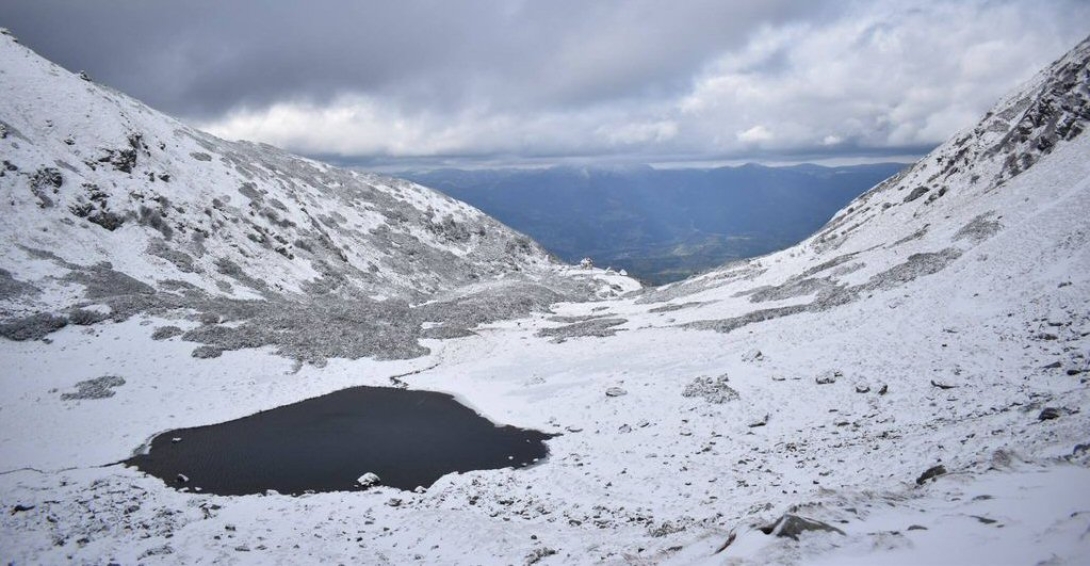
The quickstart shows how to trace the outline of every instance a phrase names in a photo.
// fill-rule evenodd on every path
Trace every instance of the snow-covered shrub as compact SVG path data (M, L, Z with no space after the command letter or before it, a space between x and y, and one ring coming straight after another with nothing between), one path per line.
M0 325L0 336L11 340L22 341L40 339L57 330L64 327L69 323L67 318L49 313L41 313L11 320Z

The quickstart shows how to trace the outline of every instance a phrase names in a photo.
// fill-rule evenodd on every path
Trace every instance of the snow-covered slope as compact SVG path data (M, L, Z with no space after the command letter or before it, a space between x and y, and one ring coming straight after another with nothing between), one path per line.
M1052 163L1048 168L1063 178L1033 183L1035 194L1022 195L1007 185L1052 152L1075 141L1090 125L1090 88L1086 74L1090 43L1084 42L1021 88L998 103L978 125L957 135L910 168L858 198L809 239L792 248L754 260L738 262L684 282L648 291L643 302L689 300L730 295L732 300L721 300L718 308L729 317L714 324L707 322L707 309L694 319L704 319L697 325L727 331L754 320L822 310L858 299L876 291L897 288L912 280L975 259L964 256L1007 228L1029 220L1044 208L1060 210L1064 206L1040 194L1057 184L1077 183L1077 165ZM1039 237L1018 246L1033 255L1051 243ZM1070 272L1070 265L1052 267L1057 272ZM1069 150L1085 159L1089 156L1082 150ZM746 313L747 319L734 318L734 313Z
M207 344L197 355L213 355L244 345L277 344L296 357L318 360L330 355L412 356L422 351L413 338L422 321L443 322L451 315L434 309L419 317L408 314L407 305L472 285L498 293L497 288L515 286L539 308L562 296L577 297L604 285L555 276L560 269L537 244L465 204L410 182L340 169L291 155L267 145L226 142L188 127L133 100L43 60L7 34L0 35L0 192L3 210L0 231L0 315L5 338L39 338L66 323L90 324L107 317L120 321L137 312L190 309L207 321L244 323L244 330L212 325L186 338ZM319 344L302 345L285 320L308 316L344 331L337 318L385 321L368 332L394 335L390 340L323 347Z
M121 321L53 331L51 341L0 341L0 560L47 563L1085 564L1090 555L1090 43L1085 42L1004 101L980 125L954 138L902 175L869 191L812 238L790 249L669 286L605 302L554 304L553 312L519 316L517 293L508 293L498 316L480 292L453 291L440 297L448 305L415 320L485 321L471 333L424 325L446 340L421 340L429 350L416 358L384 361L313 349L338 337L320 328L331 321L285 297L275 302L292 322L323 338L303 351L320 351L327 365L297 364L291 340L214 343L224 347L220 358L193 359L191 345L165 331L152 341L147 326L238 338L266 335L199 329L253 326L271 315L246 317L245 305L216 301L228 321L210 325L174 310L146 308ZM550 458L535 467L448 475L422 493L389 489L299 496L222 497L180 492L134 470L107 464L124 458L158 431L223 421L352 385L403 385L452 393L496 422L527 426L561 434L549 441ZM81 396L79 383L110 374L109 396ZM24 256L11 269L59 263Z

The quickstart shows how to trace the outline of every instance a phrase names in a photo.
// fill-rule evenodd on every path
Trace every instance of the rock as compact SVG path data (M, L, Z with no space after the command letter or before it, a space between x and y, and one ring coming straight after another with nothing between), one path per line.
M930 382L931 386L944 390L955 388L958 386L941 383L931 380Z
M91 82L92 80L88 74L84 71L82 69L79 73L79 78L82 80L86 81Z
M400 507L402 503L402 500L398 498L390 498L386 503L387 506L394 507Z
M659 538L682 532L686 530L685 526L681 524L675 524L667 520L657 527L648 529L648 534L652 537Z
M534 549L525 559L523 563L527 566L531 566L536 563L549 556L557 554L555 549L544 547Z
M140 559L157 556L163 556L170 555L174 553L174 551L172 547L168 545L164 545L158 547L150 548L140 555Z
M1044 366L1042 366L1042 369L1058 369L1062 367L1062 363L1060 361L1056 361L1054 362Z
M605 393L606 397L618 397L626 395L627 391L622 388L618 387L612 387L607 389Z
M779 537L790 538L797 541L802 533L807 532L830 532L845 535L843 531L833 526L823 522L791 514L784 514L777 522L773 524L760 529L764 534Z
M22 512L28 511L34 509L35 507L34 505L30 505L16 504L12 509L11 514L13 515L17 513Z
M1090 443L1085 444L1077 444L1072 451L1072 455L1078 456L1079 455L1090 451Z
M815 378L815 382L820 385L828 384L832 384L836 382L838 378L843 376L842 372L835 370L828 370L819 375Z
M929 480L945 474L948 472L943 465L937 465L928 469L916 479L916 485L922 485Z
M739 393L728 385L729 380L728 375L724 374L714 379L706 376L696 378L683 389L682 397L702 397L706 402L714 404L722 404L726 402L739 399Z
M765 414L763 418L750 422L747 426L750 428L754 428L766 426L769 420L770 416L769 414Z
M376 474L371 472L367 472L359 477L357 480L357 484L362 488L366 489L377 485L381 483L380 477Z
M880 395L884 395L888 393L888 385L884 384L883 384L881 388L879 389L878 394Z
M923 530L928 530L927 527L920 525L914 524L907 527L906 531Z
M930 191L930 189L926 187L921 186L914 189L904 198L903 203L907 203L917 199Z
M179 483L188 483L190 479L186 475L179 473L176 477L176 481Z
M742 361L747 362L753 362L762 361L764 358L763 354L759 349L754 349L749 351L742 355Z
M870 388L868 385L862 384L857 384L855 387L855 392L857 393L864 394L870 392Z
M1052 407L1045 407L1038 416L1039 421L1053 420L1059 418L1061 415L1059 409Z

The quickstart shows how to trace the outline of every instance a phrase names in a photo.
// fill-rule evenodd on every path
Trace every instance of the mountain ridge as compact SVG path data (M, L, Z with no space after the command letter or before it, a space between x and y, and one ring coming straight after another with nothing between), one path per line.
M204 357L246 345L274 344L303 358L321 362L331 351L341 355L413 356L427 351L414 343L424 319L441 323L448 315L466 318L444 331L455 336L480 320L455 304L414 309L409 306L449 293L475 287L496 296L496 313L544 308L555 299L618 292L589 274L576 273L553 261L535 242L460 202L404 180L340 169L291 155L264 144L223 141L188 127L121 94L39 59L8 35L2 35L5 78L0 88L0 126L5 145L1 188L7 210L0 235L5 245L0 257L7 294L0 297L1 332L10 339L40 338L66 324L125 319L140 312L194 309L211 324L186 334L186 339L205 344L194 352ZM339 335L323 337L333 348L301 335L281 314L290 311L297 317L324 319ZM345 339L354 333L339 318L361 324L367 338ZM46 108L40 102L52 95L63 100ZM520 298L507 298L508 288Z

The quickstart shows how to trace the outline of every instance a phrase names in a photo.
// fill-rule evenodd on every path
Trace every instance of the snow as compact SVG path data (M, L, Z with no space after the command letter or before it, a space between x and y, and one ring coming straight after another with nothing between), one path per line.
M357 480L357 484L364 488L372 487L379 484L381 481L380 477L376 474L372 472L366 472L360 476Z
M0 342L0 501L0 561L39 563L506 563L821 564L1084 564L1090 553L1090 453L1075 447L1090 442L1090 240L1090 135L1062 141L1019 175L1007 175L1005 153L986 154L1000 136L986 127L978 136L958 136L898 179L864 195L813 237L796 247L658 289L639 290L632 280L608 271L548 266L423 296L412 308L508 289L507 278L594 280L603 301L555 303L551 311L484 323L464 337L421 341L428 354L403 360L329 358L322 367L278 356L272 346L224 351L218 358L196 359L181 337L151 340L152 327L197 327L183 312L141 312L123 321L60 329L46 341ZM162 431L221 422L356 385L397 385L446 392L494 422L556 433L547 459L529 468L450 474L420 493L382 487L343 493L226 497L173 490L158 480L117 464ZM64 258L110 258L118 269L142 280L170 267L148 260L141 230L116 248L89 241L83 233L58 221L46 225L64 235L43 237ZM826 523L846 533L803 533L797 542L761 532L787 513ZM8 250L3 264L18 280L47 283L57 264ZM109 398L63 400L80 382L106 375L125 379ZM940 199L903 199L938 172L948 190ZM597 334L541 332L596 320L622 320ZM968 146L979 155L969 167L946 174L947 157ZM303 272L273 266L259 273L266 280L304 281ZM938 463L950 472L918 486L915 479ZM396 186L420 207L427 193L406 183ZM1022 91L1035 94L1050 77L1046 72ZM63 305L62 288L37 302ZM1001 102L994 116L1021 101L1018 93ZM1059 419L1038 420L1045 407L1057 407ZM347 222L369 223L362 212Z

